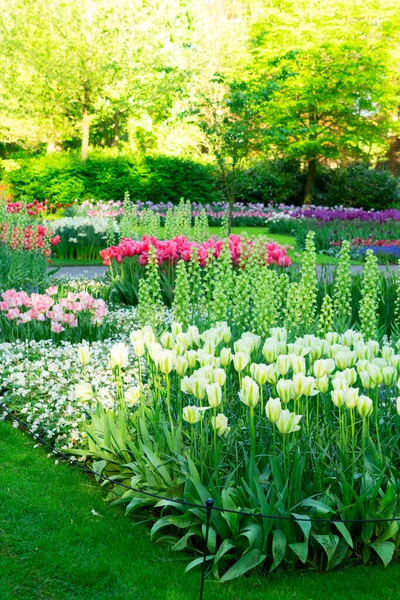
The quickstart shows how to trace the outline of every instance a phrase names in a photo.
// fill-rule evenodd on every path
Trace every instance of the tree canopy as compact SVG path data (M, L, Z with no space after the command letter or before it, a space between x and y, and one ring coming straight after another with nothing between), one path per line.
M236 160L238 147L227 147L233 129L247 132L243 139L253 139L257 128L257 144L242 144L249 150L241 154L240 164L253 160L254 156L299 158L308 173L305 201L311 198L315 170L320 163L333 165L356 159L375 160L397 145L400 79L400 27L395 6L382 0L205 0L64 0L6 0L0 17L0 61L3 67L0 82L0 142L32 147L47 143L48 148L80 146L83 160L92 146L128 147L137 152L160 151L214 158L222 164L216 147L224 140L225 159ZM232 89L239 90L243 109L238 110L238 94L232 96ZM209 129L212 111L214 132Z

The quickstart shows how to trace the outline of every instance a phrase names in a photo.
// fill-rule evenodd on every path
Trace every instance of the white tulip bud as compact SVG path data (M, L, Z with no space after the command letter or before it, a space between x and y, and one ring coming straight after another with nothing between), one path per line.
M83 366L86 366L89 362L91 357L91 353L88 346L79 346L78 349L78 355L79 359Z
M239 393L240 400L247 406L250 408L254 408L258 404L259 400L259 389L258 385L254 380L247 376L243 378L240 392Z
M112 368L117 367L123 367L127 366L128 362L128 352L129 354L128 348L123 342L113 345L110 352L111 366Z
M282 409L281 402L279 398L275 398L275 399L272 398L267 401L265 408L267 419L272 423L277 423L278 420Z
M368 396L362 395L358 397L357 408L357 409L361 417L365 418L371 415L373 411L373 402Z
M222 396L222 391L220 386L216 383L211 383L206 386L207 397L208 399L209 405L213 408L215 408L219 406L221 402Z

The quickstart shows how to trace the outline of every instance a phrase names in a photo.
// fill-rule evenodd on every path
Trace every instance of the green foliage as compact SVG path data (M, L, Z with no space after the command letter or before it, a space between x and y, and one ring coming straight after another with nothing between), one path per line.
M377 169L373 169L362 163L357 163L352 165L340 167L336 169L321 169L316 178L314 196L314 204L328 206L342 205L346 207L362 208L366 210L373 209L382 209L394 207L400 200L400 187L397 179L388 171Z
M11 249L7 244L0 243L0 289L17 289L21 288L29 290L43 290L48 284L48 259L39 252L34 251L16 250Z
M306 246L302 261L301 276L299 287L299 291L302 298L302 311L301 322L307 330L314 324L316 314L317 290L318 284L316 272L316 255L314 239L314 232L310 231L307 235L306 242Z
M351 316L351 302L352 298L351 293L351 282L350 259L350 242L345 240L342 245L339 258L339 262L336 274L333 302L334 313L336 317L343 325Z
M301 204L305 178L298 161L277 159L277 160L260 161L249 168L242 171L238 176L236 194L236 200L242 202L261 202L267 204L271 202L275 204Z
M12 186L16 197L30 201L34 199L43 200L47 198L51 203L64 205L72 203L76 198L80 201L87 199L107 200L111 199L122 200L127 190L133 200L168 202L178 203L182 197L193 202L207 203L219 199L219 194L213 168L196 162L172 157L155 156L144 157L142 161L126 155L114 157L99 153L94 153L85 161L81 161L78 155L65 153L34 158L21 162L21 168L7 173L7 180Z

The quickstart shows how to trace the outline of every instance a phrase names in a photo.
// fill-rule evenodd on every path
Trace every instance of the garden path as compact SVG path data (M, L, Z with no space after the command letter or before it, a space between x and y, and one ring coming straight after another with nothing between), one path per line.
M104 275L107 271L107 267L100 265L94 266L70 266L62 267L52 276L55 277L65 276L76 277L86 277L90 278ZM324 273L333 273L335 266L333 265L317 265L317 272L320 277ZM393 273L398 274L399 269L399 265L381 265L378 269L382 272ZM351 265L351 271L353 275L362 272L363 266L361 265Z

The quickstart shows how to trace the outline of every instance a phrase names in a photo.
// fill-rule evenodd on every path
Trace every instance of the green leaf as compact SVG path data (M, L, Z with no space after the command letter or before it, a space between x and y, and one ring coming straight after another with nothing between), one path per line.
M387 527L387 528L378 538L375 543L385 542L386 541L392 538L397 534L399 530L399 526L398 522L394 521Z
M245 536L248 540L249 544L247 550L250 550L256 547L260 548L262 543L262 531L263 533L262 526L258 523L251 523L241 531L240 536Z
M167 517L170 524L174 525L179 528L185 528L190 527L199 523L200 522L199 518L195 515L189 512L182 515L174 516Z
M203 563L204 557L202 556L200 557L195 559L188 564L185 570L185 572L187 572L199 565ZM206 556L206 561L212 560L215 556L213 553L212 555L210 555Z
M321 516L326 515L330 513L334 513L335 511L325 503L310 498L301 502L299 506L306 507L316 508L316 514Z
M340 537L339 543L337 548L332 558L328 563L327 570L332 569L339 565L344 559L349 551L349 546L344 537Z
M302 530L307 541L309 537L312 527L312 523L309 517L308 516L295 513L291 513L292 516L296 517L296 523L297 523Z
M329 562L334 554L338 545L340 537L335 535L330 534L326 535L321 535L313 534L314 539L322 546L326 553Z
M214 564L215 563L217 563L227 552L233 548L235 548L235 544L230 540L229 539L225 539L222 543L215 556Z
M266 555L261 553L259 549L254 549L240 558L223 576L220 581L223 582L229 581L238 577L261 564L266 559Z
M387 541L382 542L377 542L370 544L370 547L373 548L378 555L381 559L385 567L390 563L393 557L393 554L396 547L394 543Z
M293 549L292 550L298 557L303 564L305 564L307 560L308 554L308 546L309 548L308 542L302 542L304 543L299 543L289 544L289 548Z
M217 537L215 529L212 527L209 528L207 546L209 552L214 553L216 552ZM206 524L202 524L202 533L205 540L206 530Z
M280 564L284 557L286 552L286 548L287 542L285 534L281 530L277 529L272 531L273 539L272 546L273 564L271 565L270 572L272 571Z
M349 546L353 548L354 547L352 538L350 533L344 523L340 522L334 522L334 524L343 537L346 541Z
M151 538L153 538L153 537L158 530L166 526L170 526L169 516L165 516L157 520L155 524L153 526L150 533Z
M107 465L107 461L105 460L102 460L94 462L92 467L96 474L99 476L101 475L104 469Z

